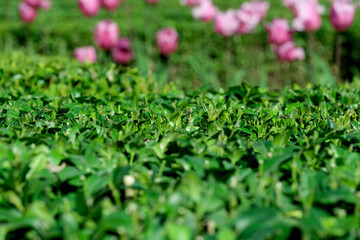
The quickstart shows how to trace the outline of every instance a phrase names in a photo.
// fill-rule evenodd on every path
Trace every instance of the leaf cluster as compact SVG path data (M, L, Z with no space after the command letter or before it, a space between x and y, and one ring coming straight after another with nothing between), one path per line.
M221 92L198 90L191 94L186 94L170 84L160 92L152 79L140 77L136 70L118 69L114 65L106 66L95 65L83 66L58 58L27 57L22 54L13 54L0 59L0 239L168 239L172 240L209 239L360 239L360 147L359 108L360 96L357 83L336 88L287 89L282 92L261 92L258 88L243 85Z

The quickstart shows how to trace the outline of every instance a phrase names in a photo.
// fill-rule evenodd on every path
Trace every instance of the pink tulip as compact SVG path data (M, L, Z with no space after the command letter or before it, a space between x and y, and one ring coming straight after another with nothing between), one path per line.
M115 44L118 41L119 37L119 31L118 26L115 22L108 20L103 20L98 23L95 28L94 33L94 38L97 45L101 48L106 50L110 50Z
M317 11L319 14L323 14L325 12L325 8L324 6L319 4L318 1L319 0L283 0L283 3L285 7L289 8L295 13L296 10L295 9L296 7L294 6L302 2L311 1L316 5L317 5Z
M354 20L355 14L355 7L353 3L351 1L347 0L334 0L331 7L330 14L330 19L333 27L338 31L344 31L348 29L352 24Z
M283 19L274 19L273 22L265 27L268 33L268 40L270 44L280 45L291 40L292 36L292 32L289 25L288 21Z
M279 60L280 61L284 62L288 62L298 60L303 60L305 57L305 53L303 48L296 47L295 43L291 41L289 41L277 47L276 50L277 56Z
M24 0L25 3L35 8L36 8L40 7L41 1L42 0Z
M118 7L121 2L121 0L102 0L102 5L105 9L110 10L108 11L114 10Z
M146 3L152 4L156 4L161 0L145 0L148 2Z
M90 17L95 16L98 12L100 8L100 0L78 0L78 5L80 9L85 16Z
M76 48L74 52L74 56L78 59L79 62L84 63L88 62L91 63L96 62L97 57L96 52L94 48L90 46L86 47L82 47Z
M236 15L236 11L232 10L229 10L225 12L218 12L215 18L215 24L214 28L215 32L223 36L229 37L230 36L234 35L237 31L240 25L239 21Z
M322 22L320 14L323 10L321 4L320 6L317 0L298 0L296 1L288 1L288 5L293 11L295 15L295 18L293 22L293 26L297 31L301 31L312 32L318 30L321 26Z
M40 4L40 8L44 9L45 10L50 10L52 6L51 2L49 1L51 0L41 0Z
M178 47L179 40L179 36L175 29L171 28L165 28L158 31L156 36L157 38L157 43L159 50L162 55L167 56L176 51Z
M289 8L294 9L294 7L296 3L298 0L283 0L283 3L285 7Z
M30 23L34 21L36 19L37 15L37 10L33 7L24 2L21 2L18 9L19 11L20 19L26 23Z
M133 58L133 53L131 48L131 44L128 38L120 38L116 43L112 51L112 54L114 59L117 63L124 64L128 64Z
M246 10L242 8L237 12L237 17L239 21L239 26L237 32L237 33L242 34L246 34L252 32L256 26L260 23L261 19L261 15L256 12Z
M199 6L193 8L192 13L193 17L202 21L207 22L214 20L214 19L216 16L218 10L217 9L213 4L211 0L203 0Z
M180 2L182 5L191 7L196 6L200 4L201 4L202 0L180 0Z
M264 19L265 18L269 8L269 3L267 2L263 2L259 0L255 0L251 2L244 2L241 7L242 10L249 12L253 12L253 13L258 15L260 19L260 21Z

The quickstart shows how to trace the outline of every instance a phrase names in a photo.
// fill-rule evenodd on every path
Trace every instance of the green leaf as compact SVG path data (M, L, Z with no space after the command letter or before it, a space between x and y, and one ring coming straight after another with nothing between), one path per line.
M181 225L178 225L173 223L169 223L166 227L167 237L168 235L169 240L190 240L191 238L191 234L190 230L186 227Z

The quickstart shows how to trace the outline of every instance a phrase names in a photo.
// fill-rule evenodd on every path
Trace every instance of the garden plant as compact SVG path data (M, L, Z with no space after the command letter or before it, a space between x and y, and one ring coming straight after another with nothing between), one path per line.
M93 0L2 0L0 4L0 239L123 239L173 240L298 239L360 239L360 70L358 2L347 0L320 1L315 0Z

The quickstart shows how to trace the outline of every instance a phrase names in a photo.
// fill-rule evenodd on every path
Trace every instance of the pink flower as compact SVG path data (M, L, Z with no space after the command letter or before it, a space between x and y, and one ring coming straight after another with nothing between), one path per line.
M157 44L160 52L162 55L167 56L176 51L178 47L179 40L179 36L175 29L171 28L165 28L158 31L156 36L157 40Z
M295 13L296 4L306 1L311 1L315 4L317 5L317 11L319 14L323 14L325 12L325 8L324 6L319 4L318 1L319 0L283 0L283 3L285 7L289 8Z
M253 13L258 15L260 19L260 21L264 19L265 18L269 8L269 3L267 2L263 2L259 0L255 0L251 2L244 2L242 5L241 9L248 12L253 12Z
M128 38L120 38L116 43L112 51L113 58L117 63L124 64L128 64L133 58L133 53L131 48L131 44Z
M78 0L78 5L80 9L85 16L90 17L95 16L98 12L100 8L100 0Z
M45 10L50 10L52 5L50 1L51 0L41 0L40 5L39 7Z
M192 13L193 17L196 19L203 20L201 21L208 22L214 20L214 19L216 16L218 10L217 9L213 4L211 0L203 0L199 6L193 8Z
M145 0L148 2L146 3L152 4L156 4L161 0Z
M40 6L41 2L41 0L24 0L25 3L35 8L38 8Z
M256 26L260 23L261 19L260 14L256 13L258 12L249 11L245 9L241 8L237 13L237 17L239 21L239 26L237 30L237 33L242 34L246 34L252 32Z
M20 19L26 23L30 23L34 21L36 19L37 15L37 10L33 7L24 2L21 2L18 9L19 11Z
M94 38L97 45L101 48L106 50L110 50L115 44L118 41L119 37L119 32L118 25L114 22L110 20L103 20L98 23L95 28L94 33Z
M283 0L283 3L285 7L289 8L294 9L294 7L296 3L298 0Z
M121 0L102 0L102 6L106 9L110 11L110 10L114 10L118 7L121 2Z
M236 11L232 10L229 10L225 12L218 12L215 18L215 24L214 28L215 32L223 36L224 36L228 37L234 35L237 31L240 25L239 21L236 15Z
M295 18L293 22L293 26L297 31L301 31L312 32L318 30L321 26L322 22L321 18L320 13L323 9L322 8L319 4L317 0L299 0L297 1L292 1L288 3L289 6L293 11L295 15Z
M289 41L277 47L276 50L277 56L279 60L280 61L284 62L288 62L298 60L303 60L305 57L305 53L303 48L296 47L295 43L291 41Z
M74 56L78 59L79 62L84 63L88 62L91 63L96 62L97 57L96 52L94 48L90 46L86 47L82 47L76 48L74 52Z
M348 29L352 24L354 20L355 14L355 7L353 3L351 1L347 0L334 0L331 7L330 14L330 19L333 27L338 31L344 31Z
M180 0L180 2L182 5L191 7L196 6L200 4L201 4L202 0Z
M270 44L280 45L291 40L292 36L292 32L289 25L288 21L284 19L274 19L273 22L265 27L268 33L268 40Z

